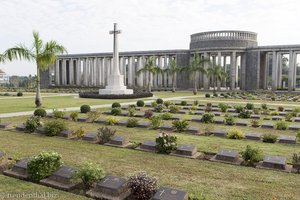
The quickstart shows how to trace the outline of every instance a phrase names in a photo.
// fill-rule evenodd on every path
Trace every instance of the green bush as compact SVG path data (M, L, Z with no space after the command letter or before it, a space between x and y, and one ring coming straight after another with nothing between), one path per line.
M89 121L93 123L94 121L98 119L101 115L102 114L98 111L91 111L87 113L87 114Z
M217 93L213 93L214 98L215 97L218 97L218 94Z
M300 152L299 154L295 153L294 152L292 159L293 169L294 167L297 171L297 173L300 173Z
M246 119L250 118L251 114L251 112L247 110L243 109L239 114L238 116L241 118L246 118L244 119L248 118Z
M23 96L23 93L19 91L17 94L18 98L19 97Z
M82 105L80 108L81 113L87 113L91 111L91 107L88 105Z
M144 116L146 117L144 118L150 119L153 115L154 114L153 111L149 110L146 110Z
M236 122L236 118L235 117L231 115L227 115L226 117L225 115L225 124L228 125L234 125Z
M140 172L136 174L129 177L128 181L128 185L131 190L134 199L139 200L146 200L151 199L151 198L157 190L158 188L158 179L150 176L145 172Z
M158 104L154 101L152 102L151 103L151 107L155 108Z
M278 109L278 111L282 112L283 110L284 112L284 107L283 106L279 106Z
M234 107L236 111L236 113L239 113L243 111L244 110L243 106L239 105L235 105Z
M241 130L237 129L232 129L228 131L227 136L229 139L242 139L246 136L245 135Z
M251 126L256 128L260 126L260 121L255 119L254 118L251 122Z
M251 110L255 109L254 108L254 104L252 103L247 103L246 105L246 109Z
M130 117L134 117L134 116L136 112L136 111L135 107L130 107L128 110L128 116Z
M187 101L181 101L181 105L184 106L186 106L187 105Z
M111 113L112 115L116 116L121 114L121 112L122 112L120 107L114 107L116 108L112 108Z
M39 116L32 116L26 120L25 124L25 128L27 132L32 133L35 131L36 131L37 128L41 126L41 122L40 121L41 117Z
M111 127L104 126L106 127L102 127L98 129L97 140L98 138L98 143L100 144L104 144L110 141L113 136L115 135L116 131L116 129L112 129Z
M199 102L198 100L194 100L193 105L196 106L200 103Z
M135 118L129 118L126 126L132 128L132 127L136 127L137 125L138 120Z
M253 111L254 114L259 114L260 113L260 109L258 108L254 108Z
M57 119L55 120L53 120L46 122L45 127L45 134L48 136L55 136L57 135L62 131L66 129L66 125L64 121Z
M166 108L168 108L172 103L169 101L164 101L164 103L163 103Z
M221 110L221 112L226 112L228 108L228 105L224 103L219 103L218 106Z
M171 105L169 109L171 110L168 112L173 113L178 113L180 109L179 107L175 105Z
M216 116L212 113L204 113L202 116L201 121L204 123L213 123L214 121L214 117Z
M292 113L287 113L285 116L285 120L288 121L292 121L293 115Z
M39 108L34 111L34 116L36 116L45 117L47 114L46 110L41 108Z
M164 99L158 98L156 101L157 104L163 104L164 101L162 100Z
M256 163L262 160L263 158L262 151L258 148L253 148L249 145L247 145L245 150L241 153L242 157L247 165L249 165L253 166L255 162Z
M42 152L37 155L32 157L28 163L27 166L27 171L29 176L31 180L35 182L39 182L40 180L45 178L50 175L62 166L61 155L55 152Z
M152 116L151 119L151 125L153 129L157 129L161 126L163 122L161 116Z
M265 110L269 109L268 108L267 104L263 103L262 105L261 103L261 108Z
M86 133L86 129L82 127L81 127L75 131L72 135L78 139L82 139L82 138L85 134Z
M79 169L72 175L72 182L73 182L77 183L82 182L85 188L86 189L87 189L91 188L94 183L104 178L105 174L104 170L96 165L90 162L85 162L85 163L81 165Z
M114 108L121 108L121 104L117 102L114 102L111 107Z
M79 112L75 111L70 114L70 119L71 117L72 121L77 121L78 117L78 113Z
M273 111L269 114L273 116L278 116L279 114L279 112L277 111Z
M162 153L167 154L171 153L174 149L175 151L177 147L177 137L175 136L170 135L166 133L161 133L161 135L157 138L156 139L156 147L158 151L158 153Z
M161 112L162 112L164 107L163 106L162 104L158 104L155 108L155 111L160 113Z
M300 112L300 107L295 107L297 108L294 108L292 112L294 114L292 115L296 117Z
M276 135L268 134L263 134L262 137L263 142L268 143L275 143L276 142L278 137Z
M275 126L277 130L286 130L288 127L288 123L284 121L280 121L276 122Z
M206 93L205 96L206 98L210 98L211 95L208 93Z
M114 117L110 116L106 118L106 123L105 121L106 125L111 125L109 126L115 125L118 121L119 120Z
M188 127L189 126L189 122L186 120L174 120L172 123L173 127L177 132L181 132L185 131Z
M300 141L300 131L297 131L296 136L299 141Z
M54 118L58 119L59 118L63 118L63 117L65 113L65 112L57 110L58 109L54 109L53 112L53 114Z
M168 112L164 112L166 113L160 114L160 117L164 120L170 120L172 118L172 114Z
M143 100L138 100L136 104L138 108L139 107L144 107L145 104Z

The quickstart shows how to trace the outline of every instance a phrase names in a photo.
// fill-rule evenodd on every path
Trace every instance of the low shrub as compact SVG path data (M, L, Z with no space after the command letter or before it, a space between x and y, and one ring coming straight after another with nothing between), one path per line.
M173 113L178 113L180 109L179 107L175 105L172 105L169 107L170 111L168 112Z
M35 132L37 128L41 126L41 122L40 121L41 117L39 116L32 116L26 120L25 124L25 128L27 132L31 133Z
M262 151L258 148L253 148L249 145L247 145L245 150L241 153L242 157L247 165L249 165L253 166L255 162L256 163L262 160L263 158Z
M292 112L293 116L296 116L294 117L298 116L299 112L300 114L300 107L295 107L297 108L294 108Z
M128 116L130 117L134 117L134 116L136 112L136 108L134 107L129 107L128 112Z
M161 112L162 112L164 108L162 104L158 104L155 108L155 111L160 113Z
M284 111L284 107L283 106L279 106L278 109L279 113L280 112Z
M63 117L65 113L65 112L57 110L58 109L54 109L53 112L53 114L54 118L58 119L59 118L63 118Z
M257 108L254 108L253 111L254 114L259 114L260 112L261 111Z
M221 112L226 112L228 108L228 105L224 103L219 103L218 106L221 110Z
M294 167L297 171L297 173L300 173L300 152L299 154L295 153L294 152L292 159L293 169Z
M19 91L17 94L18 98L19 97L23 96L23 93Z
M34 116L36 116L45 117L47 114L46 110L41 108L39 108L34 111Z
M109 126L115 125L118 121L118 119L114 117L110 116L106 118L106 123L105 121L106 125L111 125Z
M202 116L201 121L204 123L213 123L214 121L214 117L216 116L212 113L204 113Z
M163 104L164 100L163 102L163 99L159 98L157 100L156 98L156 103L159 104Z
M245 107L247 108L245 109L252 110L254 109L254 104L252 103L247 103Z
M252 120L251 121L251 126L256 128L260 126L260 121L255 119L254 119Z
M87 114L89 121L93 123L94 121L98 119L101 115L102 114L98 111L91 111L87 113Z
M276 135L270 134L263 134L262 137L263 142L268 143L275 143L276 142L278 137Z
M177 137L163 132L163 134L162 132L158 138L156 138L156 147L158 151L158 153L168 154L172 152L174 150L176 150L177 146Z
M154 101L152 102L151 103L151 107L155 108L158 104Z
M292 121L293 115L292 113L287 113L285 116L285 120L288 121Z
M299 141L300 141L300 131L297 131L296 136Z
M112 106L110 107L115 108L121 108L121 104L117 102L112 103Z
M241 130L237 129L232 129L228 131L227 136L229 139L242 139L246 136L245 135Z
M83 113L87 113L91 111L91 107L88 105L82 105L80 108L80 112Z
M151 198L157 190L158 188L158 182L157 178L153 177L152 177L145 172L140 172L136 174L129 177L128 180L128 185L131 190L133 197L137 200L146 200L151 199Z
M168 112L164 112L166 113L160 114L161 119L164 120L170 120L172 118L172 114Z
M138 100L136 104L138 108L139 107L144 107L145 104L143 100Z
M163 122L161 116L152 116L151 119L151 126L153 129L157 129L161 126Z
M239 114L238 116L241 118L246 118L244 119L248 118L246 119L250 118L251 114L251 112L247 110L243 109Z
M85 188L86 189L87 189L91 188L94 183L104 178L105 174L104 170L96 165L90 162L86 162L80 166L78 170L76 170L72 176L72 182L73 182L77 183L82 182Z
M208 93L206 93L205 96L206 98L210 98L211 95Z
M269 108L268 107L267 104L263 103L262 105L261 103L261 108L265 110Z
M85 134L87 130L85 128L81 127L80 128L76 130L73 134L73 136L77 138L77 139L81 139Z
M235 105L234 107L236 111L236 113L239 113L243 111L244 110L243 106L239 105Z
M286 130L288 127L288 123L284 121L280 121L276 122L275 126L277 130Z
M78 112L75 111L71 113L70 116L70 117L72 121L77 121L78 117Z
M135 118L129 118L126 126L132 128L132 127L136 127L137 125L138 120Z
M35 182L39 182L40 180L45 178L50 175L62 166L61 155L55 152L42 152L37 155L32 157L30 160L27 165L27 171L29 176L31 180Z
M150 110L146 110L144 114L144 116L145 118L150 119L153 115L154 114L153 111Z
M205 110L205 112L211 112L212 110L212 104L211 103L207 103Z
M45 134L48 136L55 136L57 135L61 132L66 129L66 125L64 121L57 119L55 120L53 120L46 122L45 127Z
M168 108L172 103L169 101L164 101L164 103L163 103L166 108Z
M188 127L189 126L189 122L186 120L174 120L172 123L173 127L177 132L181 132L185 131Z
M198 100L194 100L193 105L196 106L200 103L199 102Z
M121 112L122 112L120 107L114 107L116 108L112 108L111 113L112 115L116 116L121 114Z
M184 106L186 106L187 105L187 101L181 101L181 105Z
M231 115L227 115L226 117L225 115L225 124L227 125L231 125L231 126L235 124L236 122L236 118L235 117Z
M273 111L269 114L273 116L278 116L279 114L279 112L277 111Z
M218 97L218 94L217 93L213 93L214 98L215 97Z
M116 131L116 129L112 129L111 127L104 126L106 127L102 127L98 129L97 140L98 138L98 143L100 144L104 144L110 141L113 136L115 135Z

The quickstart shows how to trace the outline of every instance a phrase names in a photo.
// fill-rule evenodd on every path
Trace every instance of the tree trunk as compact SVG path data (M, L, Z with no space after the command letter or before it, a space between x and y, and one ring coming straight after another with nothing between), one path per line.
M197 93L197 84L196 77L196 73L194 73L194 91L193 92L195 96Z
M36 84L37 82L36 94L35 103L36 107L40 107L42 104L42 100L40 92L40 74L38 66L37 69L37 77Z
M175 74L173 74L172 77L172 92L175 92Z
M151 73L149 71L148 77L149 75L148 84L148 91L151 92Z

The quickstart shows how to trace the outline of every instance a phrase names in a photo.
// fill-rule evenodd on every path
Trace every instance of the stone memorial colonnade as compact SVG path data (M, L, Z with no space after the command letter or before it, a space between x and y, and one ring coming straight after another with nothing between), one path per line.
M119 58L120 62L120 71L124 78L125 85L130 88L139 87L146 87L149 74L142 74L138 77L136 72L143 67L146 61L150 56L154 56L156 60L156 64L163 69L167 69L171 59L176 59L178 66L189 67L195 53L197 52L201 58L205 58L209 59L214 63L222 66L229 76L225 87L233 90L238 89L246 90L267 89L271 87L274 91L283 87L282 80L282 55L289 55L289 63L288 81L285 85L292 91L296 86L296 75L297 55L300 51L300 45L258 46L257 37L257 33L246 31L213 31L211 32L202 32L191 35L190 48L185 50L168 50L144 51L120 52ZM42 79L46 87L50 85L61 86L100 87L104 87L107 81L107 75L110 74L112 63L112 53L94 53L92 54L81 54L59 55L55 65L52 69L52 73L48 71L42 74ZM172 81L168 74L164 73L163 75L157 75L152 78L152 84L154 88L164 88L171 87ZM188 78L186 74L176 74L176 87L182 89L192 88L193 84ZM198 73L198 78L199 88L209 89L213 83L204 75ZM54 81L50 83L51 78L46 79L49 74L54 74ZM267 81L271 77L272 81ZM271 82L272 86L267 84Z

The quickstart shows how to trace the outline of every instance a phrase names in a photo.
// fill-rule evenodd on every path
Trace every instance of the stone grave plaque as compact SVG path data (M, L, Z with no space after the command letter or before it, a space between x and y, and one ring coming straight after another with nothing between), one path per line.
M248 123L244 121L237 121L236 124L238 126L248 126Z
M218 104L212 104L212 108L218 108Z
M87 192L87 195L94 198L99 199L109 199L114 200L114 199L118 200L122 200L127 198L130 194L130 189L128 188L126 179L120 177L114 176L109 176L111 175L104 177L101 181L97 183L95 188Z
M176 154L187 156L192 156L197 153L197 147L194 145L188 145L182 144L181 146L180 144L176 151Z
M185 132L193 134L198 134L200 132L198 127L193 126L189 126Z
M300 125L299 125L292 124L288 126L289 130L300 130Z
M154 108L150 108L147 110L154 112L157 110Z
M162 112L169 112L171 110L169 109L163 109Z
M202 111L206 110L205 109L205 107L198 107L197 110Z
M137 122L137 127L143 128L147 128L152 124L149 122Z
M16 128L17 131L25 131L26 130L26 126L24 125L18 125Z
M245 139L254 140L255 140L259 141L261 139L261 135L259 133L251 132L247 132L245 135Z
M280 116L284 116L288 113L286 112L282 112L284 111L280 112L279 113Z
M152 151L156 151L156 141L152 140L146 140L140 145L139 149Z
M151 103L145 103L145 107L152 107Z
M197 115L203 115L204 113L204 111L195 111L194 114Z
M12 123L9 122L0 122L0 128L6 128Z
M65 129L67 130L62 130L64 131L60 132L59 136L61 137L70 138L73 136L74 131L73 130Z
M45 134L46 130L46 127L38 127L35 132L39 134Z
M221 116L221 112L211 112L216 116Z
M54 114L52 113L47 113L46 116L46 118L54 118Z
M227 135L227 131L223 130L215 130L214 132L214 136L221 137L226 137Z
M114 136L113 136L109 142L109 144L119 146L123 146L128 145L129 141L129 138L126 136L122 136L116 135Z
M202 122L201 118L191 118L190 120L193 122Z
M181 105L181 102L175 102L175 105Z
M106 123L106 119L100 118L97 119L93 122L98 123Z
M284 118L281 116L272 116L272 120L279 120L277 121L281 120L280 121Z
M120 116L128 116L129 112L127 111L122 111L120 114Z
M291 108L286 108L284 109L286 112L290 112L294 110Z
M265 156L263 161L262 164L263 167L278 169L283 169L283 171L286 167L286 159L285 157L277 156Z
M181 120L181 116L173 116L169 119L174 120Z
M159 128L162 130L171 130L169 131L173 130L173 125L169 124L164 124Z
M263 128L268 128L273 129L274 128L274 124L272 123L263 122L261 126Z
M227 111L227 112L234 113L236 112L236 109L232 108L228 108Z
M261 116L257 114L251 114L250 117L252 119L260 119Z
M220 108L214 107L213 106L212 111L216 111L219 112L220 110Z
M283 135L279 137L278 140L279 143L295 144L296 144L296 136L289 136Z
M275 111L277 109L273 107L272 107L268 109L271 111Z
M86 141L95 142L98 140L97 135L97 133L95 132L88 132L83 136L82 140Z
M77 121L82 122L86 122L88 119L88 117L86 116L82 116L78 117Z
M296 122L300 122L300 117L297 117L293 120Z
M66 191L70 191L80 184L81 183L77 183L77 184L71 182L72 175L77 169L78 168L67 166L62 166L60 168L47 178L41 180L40 183L44 185L49 186L54 188L59 189Z
M111 110L107 110L103 112L103 114L110 115L111 114Z
M141 117L141 118L145 116L145 114L143 113L137 113L133 116L136 117Z
M239 117L239 113L233 113L232 116L235 117Z
M182 109L187 110L191 109L190 108L190 106L183 106Z
M161 186L159 189L154 195L152 199L153 200L188 200L188 196L187 192L181 190L173 189Z
M217 124L224 124L224 119L222 118L218 119L214 119L214 123Z
M191 106L189 107L193 106L193 103L189 103L189 101L186 105L187 106Z
M238 159L239 154L238 151L234 150L220 149L215 158L216 160L220 160L230 162L236 162Z
M64 114L62 118L67 120L71 119L71 118L69 114L65 114L65 116Z
M179 112L177 113L182 114L186 114L186 110L179 110Z
M25 158L17 162L13 165L12 169L4 171L3 173L8 176L9 176L25 180L28 179L27 169L27 165L30 159L31 158Z
M116 123L117 125L126 126L128 122L128 120L127 119L122 119L124 120L120 120Z

